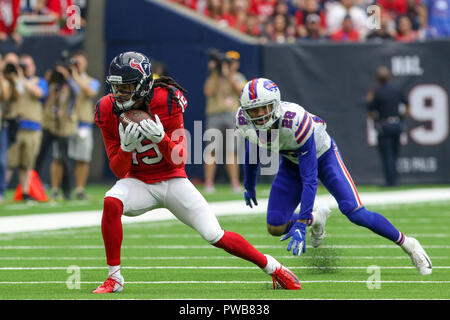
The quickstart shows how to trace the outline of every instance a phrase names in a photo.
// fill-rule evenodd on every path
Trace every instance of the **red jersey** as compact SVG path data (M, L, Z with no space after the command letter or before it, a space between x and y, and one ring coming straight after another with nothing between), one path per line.
M0 0L0 31L8 34L12 34L15 30L17 19L20 13L20 0Z
M152 90L149 102L141 108L153 116L158 115L164 127L165 135L161 142L155 143L149 140L145 140L132 152L126 152L121 149L119 132L118 130L120 113L114 109L114 99L112 94L106 95L97 102L95 110L95 122L102 132L105 147L112 171L119 178L135 178L147 183L155 183L177 177L187 178L185 170L185 162L187 155L187 145L183 120L183 114L187 101L181 92L175 88L170 92L164 88L158 87ZM174 95L179 98L179 104L174 99Z

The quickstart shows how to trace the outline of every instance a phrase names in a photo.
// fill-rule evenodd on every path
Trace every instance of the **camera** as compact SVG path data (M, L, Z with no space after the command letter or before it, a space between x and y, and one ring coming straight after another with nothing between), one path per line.
M223 63L227 63L231 61L225 54L214 48L210 49L206 52L209 61L214 61L216 66L215 69L220 75L222 72L222 65Z
M5 75L13 73L18 74L18 72L16 66L13 64L10 63L6 64L4 69L3 72Z
M72 67L74 67L79 71L78 61L76 59L72 58L71 58L67 60L66 64L65 68L66 67L71 74L72 72Z
M51 71L50 77L49 79L49 83L59 85L59 86L63 85L66 81L65 77L61 72L57 70L58 66L60 66L66 68L64 64L60 63L59 62Z

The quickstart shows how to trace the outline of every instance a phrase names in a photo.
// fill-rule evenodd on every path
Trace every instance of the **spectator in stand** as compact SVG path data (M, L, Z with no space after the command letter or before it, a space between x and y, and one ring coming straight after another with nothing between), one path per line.
M390 13L392 18L398 17L400 15L405 15L407 12L407 0L377 0L375 4L376 4L389 13Z
M331 35L331 40L335 42L358 42L360 37L358 31L354 28L353 21L350 15L346 15L342 23L342 28Z
M265 27L265 38L269 41L278 43L295 42L296 36L295 27L291 24L290 24L287 15L277 14L273 18L273 22L269 21Z
M261 27L259 23L259 20L257 16L253 14L249 14L247 18L245 29L245 33L251 36L258 37L260 37L262 33L261 31Z
M275 6L278 0L250 0L250 5L249 7L250 13L254 14L258 17L260 25L261 24L262 25L266 24L267 20L274 14Z
M377 41L390 40L394 40L396 36L395 27L395 22L388 13L384 14L382 12L381 17L380 24L380 28L376 29L375 29L368 34L367 39L368 40Z
M420 4L421 0L407 0L407 9L405 14L409 17L412 24L413 31L414 30L419 30L423 28L421 27L424 27L423 15L421 13L422 9Z
M419 40L419 35L417 31L413 30L411 21L410 20L408 16L404 15L398 18L397 27L397 35L396 40L400 42L413 42Z
M224 14L224 8L222 0L208 0L207 3L207 7L204 15L218 22L221 26L226 27L228 26L228 22L225 17Z
M368 31L367 26L367 16L366 11L359 7L354 4L356 0L342 0L339 2L334 2L330 3L327 7L326 15L327 23L327 28L330 35L338 31L342 28L344 18L348 15L351 17L353 24L354 29L358 32L360 40L365 39L366 35Z
M224 14L224 19L226 19L229 27L233 28L241 32L245 33L246 27L246 21L248 17L248 9L249 5L248 0L230 0L230 9L228 13Z
M22 38L17 32L17 19L20 14L20 0L0 0L0 41L6 41L11 38L17 43L22 43Z
M300 37L304 38L307 34L306 25L307 17L314 14L319 17L319 30L322 35L326 32L326 15L325 10L320 8L318 0L303 0L303 6L295 13L297 29L297 33Z
M305 26L305 32L306 32L305 36L301 37L302 39L309 40L326 40L326 38L324 35L323 29L321 27L321 19L319 15L315 14L310 14L306 17Z
M179 4L191 9L196 10L197 8L197 0L169 0L171 1Z
M435 38L450 37L450 0L422 0L422 12L424 23L424 25L427 25L427 37L431 38Z
M53 16L55 23L58 23L60 28L60 33L63 35L71 35L76 31L76 26L73 26L71 22L75 21L73 16L75 13L70 7L75 4L73 0L37 0L36 9L37 13L42 14L47 14ZM81 28L81 19L79 28Z

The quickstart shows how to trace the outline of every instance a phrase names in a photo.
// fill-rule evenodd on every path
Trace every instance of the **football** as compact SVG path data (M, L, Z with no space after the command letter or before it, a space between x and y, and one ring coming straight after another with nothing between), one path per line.
M125 129L127 125L131 123L138 123L143 120L147 119L151 119L151 118L150 114L144 111L135 109L134 109L121 113L119 119Z

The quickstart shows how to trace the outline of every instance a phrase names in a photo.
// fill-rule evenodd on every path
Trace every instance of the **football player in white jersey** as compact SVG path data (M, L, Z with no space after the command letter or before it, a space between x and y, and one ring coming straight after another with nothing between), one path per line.
M267 224L268 232L275 236L285 235L281 240L291 239L286 250L292 251L294 255L300 255L306 251L306 227L311 226L311 242L313 247L319 247L325 235L325 223L330 212L327 208L320 208L313 211L318 178L336 200L340 210L352 223L363 226L401 246L404 251L409 254L413 263L422 275L432 274L432 265L430 259L418 241L411 237L407 237L399 231L381 214L367 210L362 204L354 183L344 164L337 146L326 130L326 123L319 117L308 112L298 104L281 101L279 88L273 81L263 78L257 78L248 82L242 90L239 109L236 116L237 131L246 139L244 171L245 201L252 208L252 202L257 205L255 189L259 164L259 155L252 164L249 143L278 152L280 156L279 168L271 188L267 212ZM300 203L300 213L294 212Z

